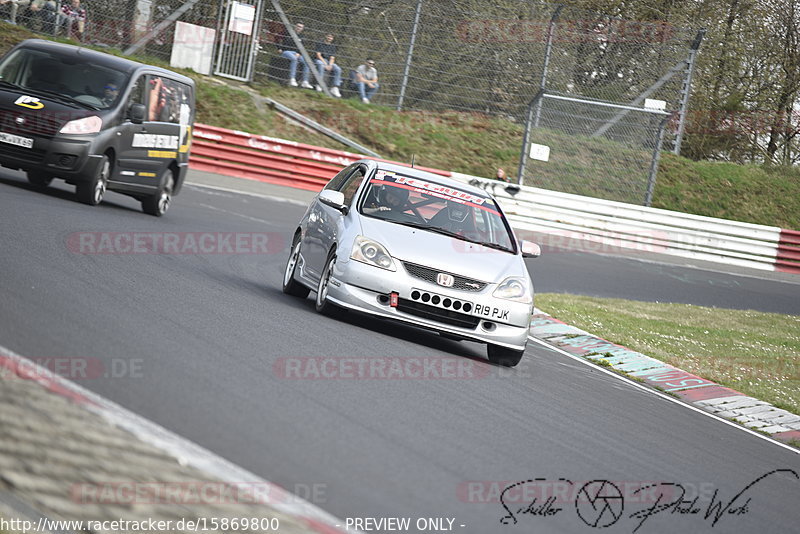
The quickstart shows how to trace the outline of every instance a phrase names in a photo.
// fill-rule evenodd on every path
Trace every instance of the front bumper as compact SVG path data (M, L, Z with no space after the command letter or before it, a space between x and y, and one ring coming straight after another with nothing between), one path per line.
M335 267L328 290L328 300L343 307L407 323L470 340L497 345L516 350L525 350L533 305L500 299L490 296L497 284L490 284L481 291L462 291L444 287L410 275L404 268L402 262L395 259L397 271L393 272L349 259L343 262L340 258ZM390 306L390 293L397 293L399 300L398 307Z
M67 138L49 138L30 136L34 138L34 146L29 149L6 144L0 144L0 165L9 168L26 170L24 171L36 170L45 172L72 182L89 181L96 174L102 155L93 153L94 140L74 140Z

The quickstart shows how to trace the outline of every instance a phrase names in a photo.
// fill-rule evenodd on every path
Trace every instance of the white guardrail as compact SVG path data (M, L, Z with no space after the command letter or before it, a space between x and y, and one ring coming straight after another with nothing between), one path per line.
M516 230L548 234L546 245L557 246L569 240L596 243L595 251L602 251L604 247L667 254L699 260L719 262L733 265L774 271L781 233L781 228L701 216L598 199L525 186L512 186L498 181L453 172L453 178L484 188L496 197Z

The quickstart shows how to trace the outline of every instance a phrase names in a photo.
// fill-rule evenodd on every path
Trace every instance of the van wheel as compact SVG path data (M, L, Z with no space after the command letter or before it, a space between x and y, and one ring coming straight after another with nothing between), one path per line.
M167 169L162 176L159 189L157 193L151 196L145 198L141 201L143 212L147 214L159 217L165 214L170 206L175 182L174 175L171 169Z
M525 351L519 351L496 345L490 344L487 347L488 359L493 363L505 367L514 367L519 363Z
M76 193L79 201L89 205L97 205L101 203L106 191L107 183L111 168L111 163L108 155L103 155L101 161L95 174L89 182L79 182L76 186Z
M49 186L53 179L53 176L43 172L39 171L27 171L27 178L30 184L39 189L43 189Z

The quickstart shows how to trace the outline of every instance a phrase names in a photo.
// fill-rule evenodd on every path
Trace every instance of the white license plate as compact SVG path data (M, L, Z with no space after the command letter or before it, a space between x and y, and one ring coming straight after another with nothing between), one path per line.
M3 132L0 132L0 142L1 142L30 149L33 145L34 141L33 139L15 135Z

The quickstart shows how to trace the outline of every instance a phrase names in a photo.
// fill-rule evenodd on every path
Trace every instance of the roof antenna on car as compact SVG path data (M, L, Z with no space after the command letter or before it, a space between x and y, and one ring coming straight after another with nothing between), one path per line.
M411 168L414 168L415 162L415 154L412 154L411 163Z

